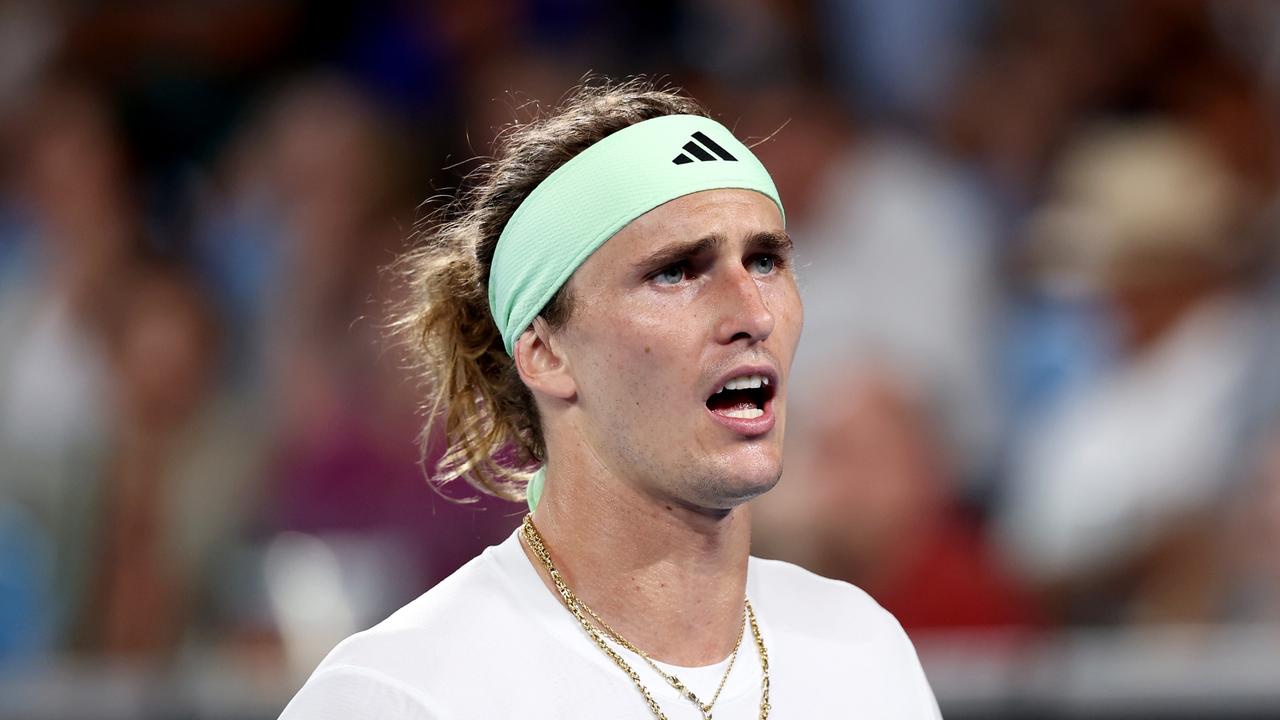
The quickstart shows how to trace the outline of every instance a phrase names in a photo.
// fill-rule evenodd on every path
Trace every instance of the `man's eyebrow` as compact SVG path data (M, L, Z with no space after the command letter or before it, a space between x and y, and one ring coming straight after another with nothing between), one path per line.
M637 268L648 269L664 267L693 258L699 255L718 248L726 242L725 236L719 233L714 233L695 240L676 243L660 249L642 259L635 264ZM752 234L748 239L746 244L749 249L785 253L793 249L793 241L787 233L776 231L764 231Z
M793 249L794 244L790 236L785 231L766 231L753 234L748 241L748 246L781 253L789 252Z
M674 243L656 251L636 262L636 267L643 269L657 268L671 265L717 248L725 242L725 236L716 233L694 240Z

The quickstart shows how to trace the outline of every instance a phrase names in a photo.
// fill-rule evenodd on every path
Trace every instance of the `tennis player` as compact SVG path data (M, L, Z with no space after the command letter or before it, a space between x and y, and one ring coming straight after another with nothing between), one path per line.
M338 644L285 710L286 720L376 718L460 720L598 718L846 718L900 720L939 718L939 710L912 646L897 622L861 590L785 563L750 557L750 500L770 490L780 479L788 373L801 332L802 313L781 200L767 171L744 144L688 97L634 82L580 90L554 113L505 133L472 190L456 199L454 220L430 231L408 265L419 299L403 324L433 382L429 408L451 444L440 477L465 479L487 492L527 501L532 512L512 535L379 624ZM511 468L540 468L530 477Z

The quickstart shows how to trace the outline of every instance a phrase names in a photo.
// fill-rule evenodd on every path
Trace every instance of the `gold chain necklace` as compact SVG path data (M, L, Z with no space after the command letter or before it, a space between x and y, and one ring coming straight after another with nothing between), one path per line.
M578 598L578 605L590 615L596 622L616 642L635 654L639 655L646 664L667 681L670 685L698 707L703 714L705 720L711 717L711 711L722 691L735 663L747 625L747 617L744 605L743 619L738 639L730 656L729 663L711 700L705 704L676 676L666 672L653 661L648 654L625 639L588 606Z
M745 632L745 625L750 625L757 648L763 673L761 685L762 690L759 714L760 720L766 720L770 709L769 698L769 673L767 653L750 601L744 599L745 616L743 629L735 646L729 665L710 703L705 704L675 676L665 672L645 653L623 638L577 597L564 581L555 567L543 540L533 523L531 515L526 515L522 525L523 536L548 573L569 610L594 642L632 681L645 700L655 717L661 720L668 720L636 672L605 640L598 629L588 620L583 611L595 619L609 636L628 650L637 654L679 692L697 706L705 720L711 720L711 711L723 688L734 663Z

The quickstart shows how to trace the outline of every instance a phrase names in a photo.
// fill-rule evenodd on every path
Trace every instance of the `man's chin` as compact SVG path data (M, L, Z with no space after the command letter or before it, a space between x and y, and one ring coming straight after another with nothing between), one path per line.
M697 504L712 509L724 511L730 510L768 492L777 484L781 476L781 466L774 466L769 468L757 467L748 469L725 476L709 479L703 483L698 494L702 496Z

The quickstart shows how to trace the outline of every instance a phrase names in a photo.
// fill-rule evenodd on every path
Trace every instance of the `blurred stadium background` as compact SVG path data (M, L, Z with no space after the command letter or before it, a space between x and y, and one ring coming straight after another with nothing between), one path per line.
M0 1L0 718L273 718L336 640L379 619L512 530L523 508L426 483L437 439L419 464L417 390L382 333L400 288L387 268L431 206L421 201L457 187L503 126L555 101L589 71L618 79L643 72L685 88L757 147L786 201L809 316L795 373L788 468L780 489L759 503L756 551L860 584L900 618L917 644L947 718L1280 718L1280 270L1276 262L1280 4L1262 1L736 0L456 0L304 3L293 0Z

